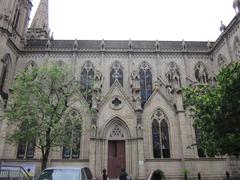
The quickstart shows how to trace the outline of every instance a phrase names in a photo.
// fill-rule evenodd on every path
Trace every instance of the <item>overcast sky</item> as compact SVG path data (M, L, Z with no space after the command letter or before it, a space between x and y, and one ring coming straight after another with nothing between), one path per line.
M221 19L226 26L236 14L232 6L233 0L49 0L49 10L50 28L53 33L55 39L80 39L98 40L102 39L109 40L127 40L130 38L133 40L169 40L204 41L210 40L215 41L220 34L219 28ZM31 15L32 18L40 0L33 0L33 9Z

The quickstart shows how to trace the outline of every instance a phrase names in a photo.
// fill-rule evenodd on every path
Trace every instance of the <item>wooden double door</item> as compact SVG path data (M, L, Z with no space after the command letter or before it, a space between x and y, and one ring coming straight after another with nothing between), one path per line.
M120 175L122 168L126 168L125 151L125 141L121 140L122 141L108 141L108 174L110 178L116 178Z

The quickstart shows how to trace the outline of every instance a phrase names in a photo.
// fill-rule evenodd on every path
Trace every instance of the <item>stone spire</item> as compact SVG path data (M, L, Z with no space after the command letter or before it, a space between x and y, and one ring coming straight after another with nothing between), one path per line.
M40 2L37 9L36 13L33 19L29 29L28 30L28 36L27 34L28 39L32 39L30 38L37 39L48 39L49 37L49 23L48 12L49 0L40 0Z

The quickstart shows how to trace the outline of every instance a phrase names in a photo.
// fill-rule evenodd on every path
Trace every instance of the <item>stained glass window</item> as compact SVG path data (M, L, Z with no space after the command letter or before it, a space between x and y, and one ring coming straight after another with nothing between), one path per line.
M110 87L117 79L122 86L123 86L123 71L121 66L119 62L118 63L117 61L113 63L110 74Z
M34 143L30 142L22 142L18 144L17 157L19 159L32 159L34 157L35 147Z
M168 125L166 121L167 118L165 114L159 109L157 109L153 115L152 118L152 133L153 151L153 157L156 158L170 158L170 147L169 136L169 132Z
M160 135L159 122L158 124L157 120L153 120L152 125L152 131L153 147L153 154L154 158L161 158L161 150L160 139Z
M141 95L141 101L142 107L143 107L145 103L152 93L152 76L151 71L149 65L145 62L143 62L140 67L139 72L140 79Z
M170 156L170 151L169 140L168 125L165 120L162 120L161 125L161 134L162 150L163 158L169 158Z
M92 90L94 78L94 69L93 64L89 61L88 61L84 64L81 74L81 81L80 85L81 91L84 97L89 104L91 108L92 102Z
M65 137L66 135L66 140L70 141L71 142L67 144L69 145L63 146L63 153L62 157L66 159L68 159L73 158L71 159L79 158L80 156L80 149L81 131L81 127L80 123L77 122L74 126L72 125L70 120L66 122L66 126L74 127L71 130L66 132ZM73 116L71 118L81 119L80 114L76 111L74 110L69 113L69 116ZM66 129L68 129L67 127Z

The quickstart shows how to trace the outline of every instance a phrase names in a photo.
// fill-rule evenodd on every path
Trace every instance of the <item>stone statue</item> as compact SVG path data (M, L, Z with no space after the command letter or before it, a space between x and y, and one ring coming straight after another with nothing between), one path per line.
M223 32L225 31L226 27L223 23L221 20L221 22L220 31Z
M212 48L212 43L208 40L207 44L207 48L210 49Z
M104 39L102 39L101 44L101 50L104 50L105 48L105 43Z
M240 11L240 0L234 0L233 3L233 7L236 13L239 13Z
M182 49L185 50L186 50L186 44L183 38L182 43Z
M78 48L78 43L77 39L75 39L73 45L73 50L77 50Z
M159 42L157 39L155 45L156 50L159 50L159 45L160 47Z
M142 109L141 106L141 102L140 87L140 77L138 71L133 71L130 77L130 83L132 90L132 95L134 104L135 102L135 107L137 110L141 110Z

